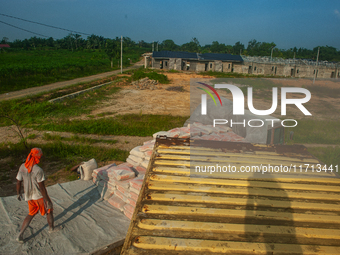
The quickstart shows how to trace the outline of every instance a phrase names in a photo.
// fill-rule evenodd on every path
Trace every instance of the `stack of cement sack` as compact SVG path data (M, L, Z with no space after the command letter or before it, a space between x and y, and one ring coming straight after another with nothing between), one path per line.
M211 125L204 125L195 121L191 126L172 129L168 131L162 131L158 132L153 135L154 139L146 142L141 146L138 146L132 149L126 163L118 165L115 164L104 166L93 171L93 182L97 185L102 198L109 201L108 202L113 206L120 210L131 220L133 213L144 178L153 150L155 139L158 135L176 138L186 138L206 140L224 141L245 142L244 138L235 134L229 127L225 126L214 127Z
M225 125L221 125L214 127L211 125L204 125L195 121L190 127L190 123L187 127L175 128L171 130L167 131L162 131L158 132L153 135L154 139L157 135L177 138L187 138L205 140L223 141L240 142L245 142L244 138L234 133L231 128Z
M109 198L108 201L111 205L122 211L129 219L131 219L137 202L138 196L142 186L144 178L144 175L141 175L136 178L130 179L117 184L117 190L116 190L114 195Z
M147 168L149 162L151 157L153 148L155 143L155 140L151 140L151 141L144 142L143 146L138 146L134 148L130 151L130 154L126 161L135 167L141 166L145 168Z
M146 169L142 167L134 167L128 163L124 163L117 166L116 164L108 165L94 170L92 175L94 183L98 186L98 190L104 200L106 200L112 205L122 211L127 217L131 219L138 198L139 192L145 176Z

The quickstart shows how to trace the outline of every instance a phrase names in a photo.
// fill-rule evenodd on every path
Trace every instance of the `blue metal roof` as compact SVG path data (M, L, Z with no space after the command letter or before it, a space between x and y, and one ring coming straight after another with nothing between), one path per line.
M176 58L193 59L197 59L197 53L184 52L166 51L160 51L158 52L153 52L153 58Z
M228 61L238 61L242 62L243 60L241 56L239 55L224 54L212 53L203 53L205 54L186 52L166 51L161 51L157 52L153 52L152 58L178 58L187 59L204 60L215 61L213 60Z
M200 54L201 60L213 60L230 61L243 61L242 57L239 55L226 54L212 53L203 53L205 54Z

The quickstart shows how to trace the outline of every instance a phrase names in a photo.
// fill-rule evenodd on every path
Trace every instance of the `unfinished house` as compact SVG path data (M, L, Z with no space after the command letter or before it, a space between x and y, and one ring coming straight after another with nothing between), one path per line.
M170 51L161 51L159 52L153 52L151 61L145 61L145 67L150 67L158 69L201 72L205 71L226 72L230 72L254 75L268 75L288 77L305 78L332 78L340 78L340 63L332 63L325 61L319 61L317 64L316 61L303 59L289 59L262 57L253 57L227 54L207 53L174 52Z
M317 78L340 78L340 67L339 63L332 63L325 61L319 61L317 64L316 61L303 59L289 59L275 58L271 59L268 57L258 57L242 56L244 61L242 66L238 66L240 68L234 71L238 73L257 75L268 75L289 77L304 78L313 78L314 76Z
M152 57L152 68L170 70L179 70L199 72L205 71L228 72L233 72L236 65L242 65L243 61L242 57L237 55L226 54L206 53L201 54L199 53L181 52L163 51L158 52L153 52Z

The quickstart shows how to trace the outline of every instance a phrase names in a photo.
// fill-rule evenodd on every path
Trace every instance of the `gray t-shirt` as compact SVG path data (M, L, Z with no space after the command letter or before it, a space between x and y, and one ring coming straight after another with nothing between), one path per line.
M43 171L38 165L34 165L30 174L24 164L22 164L19 169L16 179L24 182L25 201L33 200L37 200L43 197L38 183L39 183L45 180L45 177Z

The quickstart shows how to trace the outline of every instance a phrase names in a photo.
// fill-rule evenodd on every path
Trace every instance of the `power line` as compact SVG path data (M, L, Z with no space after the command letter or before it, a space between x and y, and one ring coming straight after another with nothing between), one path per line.
M15 28L28 32L34 34L44 37L48 38L50 37L41 34L30 31L16 26L10 24L2 21L0 21L0 23L2 23Z
M24 19L16 17L13 16L0 13L0 15L16 19L21 20L23 21L32 23L44 26L49 27L56 29L58 29L74 33L86 35L90 35L90 34L79 32L67 29L62 28L49 25L48 25L41 23L33 21L31 21Z

